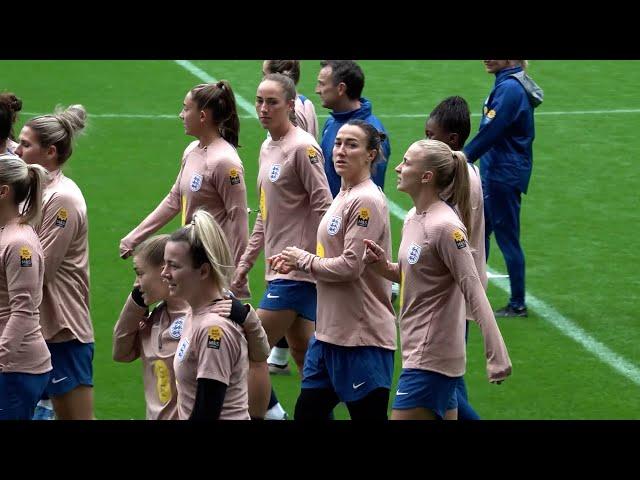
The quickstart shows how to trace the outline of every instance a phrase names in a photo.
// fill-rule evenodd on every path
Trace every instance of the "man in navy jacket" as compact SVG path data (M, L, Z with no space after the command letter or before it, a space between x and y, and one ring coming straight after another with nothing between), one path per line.
M543 102L543 92L525 72L526 60L484 60L487 72L496 75L494 87L485 101L478 134L463 150L470 162L475 162L479 157L484 195L486 252L488 257L491 232L495 233L497 243L504 256L510 280L511 295L507 306L495 312L497 317L527 317L525 298L525 259L520 243L520 216L521 194L527 192L532 169L532 145L535 135L533 110Z
M359 65L351 60L326 60L321 62L321 69L318 76L316 92L321 98L322 106L331 110L330 115L323 128L320 145L325 159L325 170L332 195L335 199L341 188L341 177L336 173L332 159L332 153L338 130L351 119L360 119L374 126L377 130L386 134L385 128L377 117L373 116L371 102L361 96L364 85L364 75ZM389 140L387 137L382 144L382 149L385 157L384 161L377 165L376 171L372 175L372 179L382 190L384 186L384 181L388 160L391 152Z

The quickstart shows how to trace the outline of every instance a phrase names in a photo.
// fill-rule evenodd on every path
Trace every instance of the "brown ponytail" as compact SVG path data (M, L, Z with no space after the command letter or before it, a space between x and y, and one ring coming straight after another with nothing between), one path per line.
M240 147L239 142L239 136L240 124L236 104L235 96L230 84L227 80L221 80L216 83L206 84L200 84L191 89L190 93L199 110L209 110L214 124L218 127L221 137L236 148Z

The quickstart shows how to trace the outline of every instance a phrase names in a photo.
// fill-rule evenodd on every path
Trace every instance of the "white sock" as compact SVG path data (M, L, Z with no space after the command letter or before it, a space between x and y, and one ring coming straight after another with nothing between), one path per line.
M265 416L265 420L282 420L286 414L285 410L283 408L279 402L277 404L272 407L267 411Z
M53 405L51 400L49 399L43 400L45 399L41 399L38 403L37 405L50 410L53 410Z
M273 347L269 356L267 360L267 363L280 365L284 365L288 364L288 357L289 349L287 348Z

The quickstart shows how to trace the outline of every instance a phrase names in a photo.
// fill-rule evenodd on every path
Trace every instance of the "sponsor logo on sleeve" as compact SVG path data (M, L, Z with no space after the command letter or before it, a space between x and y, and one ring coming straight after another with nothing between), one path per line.
M235 185L240 183L240 176L238 170L234 168L232 168L229 172L230 181L231 185Z
M220 345L222 336L222 331L220 327L216 326L209 327L208 333L207 348L220 349Z
M412 265L418 262L418 261L420 257L421 250L421 246L414 243L412 243L409 247L407 254L407 259L408 263Z
M199 191L202 185L203 177L201 174L195 173L192 177L190 183L190 187L191 191L195 192Z
M453 232L453 238L455 242L458 249L466 248L467 244L467 243L463 234L461 230L457 229Z
M68 217L68 213L66 209L63 207L58 210L55 222L55 225L59 227L64 228L66 225Z
M23 267L32 267L32 254L29 248L25 246L24 246L20 248L20 266Z
M275 183L278 179L280 175L281 171L281 165L279 164L275 164L271 166L271 167L269 175L269 180L273 183Z
M319 161L318 152L311 146L310 145L307 149L307 154L311 164L317 164Z
M341 225L341 220L343 219L339 216L332 216L328 224L327 225L327 231L329 235L333 236L337 234L340 229Z
M359 211L357 219L357 225L363 227L368 227L369 217L370 217L369 210L366 208L361 208Z

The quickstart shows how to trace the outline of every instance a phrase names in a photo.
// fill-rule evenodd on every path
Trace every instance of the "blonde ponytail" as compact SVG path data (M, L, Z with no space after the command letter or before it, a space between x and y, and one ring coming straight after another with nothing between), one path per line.
M471 217L470 188L470 183L466 155L461 151L452 151L454 163L454 173L452 181L452 190L450 202L457 206L467 231L467 239L472 237L470 217Z
M212 272L212 277L216 285L222 289L228 289L235 267L226 236L219 225L210 213L201 208L194 213L191 222L170 235L169 241L176 242L185 242L189 245L192 264L196 268L206 263L210 264Z
M42 214L42 202L43 190L48 180L48 172L42 167L36 164L28 165L19 157L13 154L4 154L0 156L0 184L5 184L10 186L14 192L14 199L16 206L24 202L19 222L23 224L35 225L40 222Z

